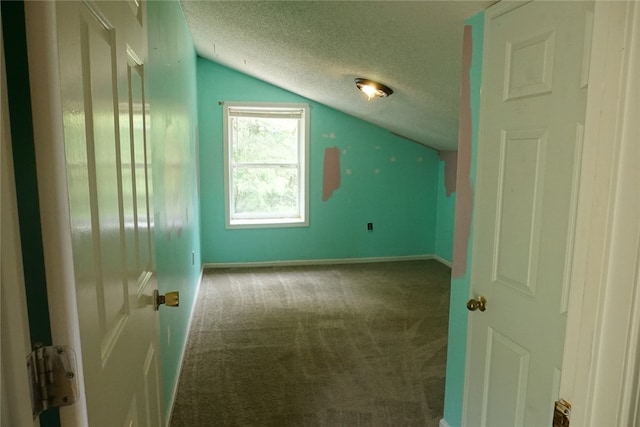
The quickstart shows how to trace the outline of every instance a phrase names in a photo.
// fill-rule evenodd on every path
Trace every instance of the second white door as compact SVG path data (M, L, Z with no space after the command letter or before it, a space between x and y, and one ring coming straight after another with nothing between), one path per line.
M463 423L469 427L551 426L554 404L558 397L564 340L577 191L584 124L593 3L589 2L532 2L528 3L503 2L489 9L486 16L480 131L478 150L477 187L474 205L475 224L471 278L471 299L486 298L486 310L469 313L468 352Z

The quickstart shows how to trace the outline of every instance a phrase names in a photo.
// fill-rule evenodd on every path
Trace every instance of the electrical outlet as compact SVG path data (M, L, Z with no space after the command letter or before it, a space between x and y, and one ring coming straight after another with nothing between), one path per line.
M371 222L367 223L367 231L369 231L369 232L373 231L373 224L374 223Z

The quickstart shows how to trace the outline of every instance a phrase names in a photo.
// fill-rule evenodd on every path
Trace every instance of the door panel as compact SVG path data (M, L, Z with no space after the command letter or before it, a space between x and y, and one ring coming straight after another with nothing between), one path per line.
M120 180L117 165L119 138L118 126L119 121L114 109L118 99L116 75L117 63L114 28L105 28L103 23L89 17L81 24L83 77L88 78L89 90L83 91L85 112L88 118L86 131L88 152L89 182L90 186L93 239L97 255L94 261L96 269L96 292L99 328L101 339L102 364L104 364L118 339L129 312L126 295L126 289L122 274L122 255L120 221L119 215L123 205L119 198Z
M541 95L552 92L555 50L555 31L543 31L539 34L534 34L511 41L506 41L506 56L505 63L506 69L505 90L504 97L505 101L528 96Z
M56 7L64 124L65 148L74 263L88 414L90 426L158 426L163 425L160 372L158 354L158 317L152 306L152 294L156 286L151 246L151 234L148 148L146 138L147 108L144 90L146 47L144 3L108 2L57 2Z
M504 424L515 425L521 425L524 417L524 409L526 402L526 393L529 370L530 352L505 336L490 328L488 332L487 342L488 341L486 358L487 364L484 381L483 410L482 418L486 420L486 425L490 426ZM507 400L489 399L494 395L504 396Z
M162 408L160 404L161 400L161 393L160 384L158 384L158 380L160 377L160 364L159 355L154 346L150 346L148 350L144 366L145 384L145 394L147 427L161 426L162 414Z
M149 176L150 166L146 140L146 128L148 121L148 109L145 101L144 84L144 63L133 50L128 50L128 64L127 73L128 77L129 119L128 123L129 131L129 145L123 151L128 150L130 156L123 156L123 159L130 159L130 163L122 168L131 174L132 202L133 211L132 224L134 231L137 257L134 271L136 275L141 271L150 271L153 267L151 240L151 223L149 203L151 199ZM140 277L135 277L137 281Z
M495 253L493 258L495 263L492 281L509 287L530 296L535 297L536 291L536 283L535 271L532 267L537 265L540 208L542 198L540 193L544 179L544 163L546 143L546 130L525 130L503 131L499 149L500 165L498 180Z
M586 102L584 56L589 54L585 41L591 39L585 24L593 4L589 2L533 2L526 3L502 2L487 11L476 197L474 206L475 226L471 280L471 297L486 296L486 311L470 313L469 320L467 378L465 389L464 421L466 426L509 427L551 425L553 403L558 397L566 318L566 299L570 272L567 266L570 259L575 218L576 191L582 145L581 138Z
M129 409L124 423L121 425L124 427L137 427L140 425L138 421L138 417L137 413L138 407L136 400L136 396L134 395L129 405Z

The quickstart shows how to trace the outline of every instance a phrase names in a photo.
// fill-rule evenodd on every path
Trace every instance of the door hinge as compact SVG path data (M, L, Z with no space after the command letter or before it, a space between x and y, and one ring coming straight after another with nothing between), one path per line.
M571 404L563 399L559 399L561 400L556 401L554 410L553 423L552 427L569 427L570 423L569 419L571 411Z
M79 393L75 352L69 346L42 346L36 345L35 349L27 357L27 366L29 379L33 418L35 419L40 413L50 408L71 405L78 400Z

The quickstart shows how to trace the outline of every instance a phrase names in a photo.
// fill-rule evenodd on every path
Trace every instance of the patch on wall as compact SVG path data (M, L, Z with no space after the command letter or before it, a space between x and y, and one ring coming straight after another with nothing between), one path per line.
M456 185L457 195L455 211L455 227L452 272L452 278L458 278L466 273L468 248L471 229L471 222L473 197L471 183L472 131L471 96L471 82L470 77L473 51L471 26L465 25L463 36L463 71L461 84L460 105L459 137L457 167L457 176Z
M456 190L457 159L458 153L457 151L440 151L439 156L440 160L444 162L444 183L447 197L450 197Z
M340 162L340 151L338 147L330 147L325 149L323 171L323 181L322 200L327 201L332 196L333 192L339 188L341 183Z

